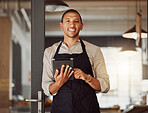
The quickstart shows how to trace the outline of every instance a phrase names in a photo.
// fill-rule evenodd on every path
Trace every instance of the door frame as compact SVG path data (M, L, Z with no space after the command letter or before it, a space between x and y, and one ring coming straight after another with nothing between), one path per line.
M44 106L45 95L43 93L41 85L42 77L42 69L43 65L42 63L43 59L44 47L45 29L45 11L44 0L31 0L31 99L38 99L38 91L42 91L42 97L41 102L42 100L42 105L41 109L42 109L41 113L45 113ZM31 113L38 113L38 104L36 101L35 103L31 103Z

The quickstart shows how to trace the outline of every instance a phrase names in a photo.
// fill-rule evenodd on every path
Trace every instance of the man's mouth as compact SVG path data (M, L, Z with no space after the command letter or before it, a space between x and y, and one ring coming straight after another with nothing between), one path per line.
M73 28L69 28L68 31L73 32L77 31Z

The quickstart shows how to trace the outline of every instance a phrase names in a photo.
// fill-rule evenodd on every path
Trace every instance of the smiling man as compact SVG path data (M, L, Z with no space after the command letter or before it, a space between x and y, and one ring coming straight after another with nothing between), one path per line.
M104 59L103 55L99 47L92 44L79 38L79 32L83 29L83 25L81 16L80 15L76 10L72 9L65 11L61 19L60 25L60 29L64 31L64 37L63 41L61 41L52 45L52 46L45 49L43 61L43 68L42 87L44 91L44 92L47 96L52 95L53 95L53 100L52 104L51 113L100 113L100 109L98 101L97 102L96 92L103 92L105 93L109 91L110 85L109 81L109 77L107 73ZM52 65L52 59L55 58L73 58L74 60L74 67L67 66L63 65L61 66L61 70L56 70L56 72L53 72ZM69 80L69 79L74 73L74 80ZM54 80L53 77L53 73L55 73L54 76ZM74 68L74 70L71 69Z

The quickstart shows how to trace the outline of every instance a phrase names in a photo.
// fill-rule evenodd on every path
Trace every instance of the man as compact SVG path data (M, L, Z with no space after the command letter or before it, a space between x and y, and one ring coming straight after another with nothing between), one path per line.
M101 51L99 47L92 44L88 42L84 41L79 38L79 32L83 29L83 25L81 16L80 15L76 10L72 9L66 11L63 15L60 23L60 27L64 32L64 40L60 42L54 44L50 47L46 49L44 53L43 64L43 70L42 87L44 91L45 94L48 95L52 94L53 96L53 100L52 104L51 113L100 113L99 105L97 99L96 95L96 91L99 92L108 92L110 87L109 78L107 74L104 59ZM54 74L52 67L52 58L74 58L74 70L72 70L72 67L63 65L61 67L61 71L57 70L56 71L54 75L55 82L54 80L53 82L53 72ZM75 79L73 80L69 80L70 76L74 75Z

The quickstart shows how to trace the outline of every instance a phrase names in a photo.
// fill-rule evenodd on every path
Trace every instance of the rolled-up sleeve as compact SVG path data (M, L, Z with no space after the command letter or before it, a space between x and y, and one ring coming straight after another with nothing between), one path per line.
M42 88L45 94L48 96L50 95L49 89L49 85L52 83L53 83L52 77L53 75L52 65L51 58L49 58L49 52L50 54L49 50L50 48L46 49L45 48L43 59L43 65L42 80Z
M110 87L110 83L108 74L107 73L106 67L103 55L99 47L96 49L96 51L94 57L94 68L95 78L99 80L101 87L101 92L105 93L109 91Z

